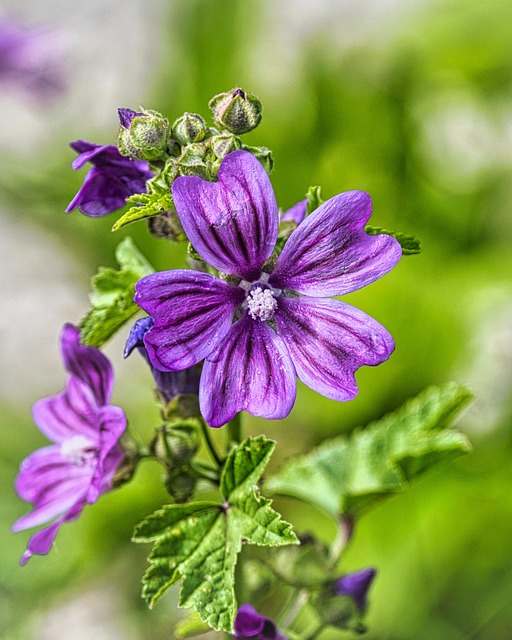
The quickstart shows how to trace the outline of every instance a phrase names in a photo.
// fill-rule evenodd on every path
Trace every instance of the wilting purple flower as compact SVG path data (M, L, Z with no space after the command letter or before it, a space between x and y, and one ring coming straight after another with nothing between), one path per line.
M285 636L280 634L275 624L272 620L261 615L249 604L244 604L239 607L235 620L234 627L236 638L253 638L256 640L286 640Z
M86 504L94 503L100 495L111 488L114 475L124 455L118 442L126 426L126 417L121 408L109 404L113 382L113 372L109 360L96 348L80 345L79 329L68 323L61 333L61 349L64 365L69 374L65 389L59 394L39 400L33 407L33 418L40 431L55 443L37 450L22 461L15 486L19 497L33 504L33 510L19 519L11 528L16 532L54 521L34 535L20 561L23 566L33 554L44 555L48 553L61 525L77 518Z
M146 192L146 181L153 177L147 161L133 160L122 155L115 145L99 145L82 140L78 140L69 144L79 155L72 163L73 169L78 170L88 161L93 165L87 174L81 187L65 211L70 212L77 207L86 215L96 217L103 216L124 206L127 198L133 194Z
M353 599L358 609L362 613L366 608L368 592L375 577L377 571L373 568L366 568L353 573L342 576L336 580L333 586L333 591L335 595L342 596L347 596Z
M130 129L130 124L134 117L142 116L145 114L138 112L136 112L130 109L126 108L118 108L118 114L121 126L126 129Z
M291 221L298 225L303 222L306 216L308 199L304 199L293 206L282 214L280 220L282 222L287 222Z
M389 271L401 258L401 248L396 240L386 235L369 236L363 230L371 212L371 198L361 190L342 193L325 202L292 232L274 267L269 260L278 234L278 209L270 181L260 163L247 151L235 151L225 157L220 166L216 184L197 177L182 176L176 179L172 188L174 203L185 232L194 248L205 261L220 271L233 276L234 284L207 273L186 270L166 271L150 275L137 282L135 300L155 321L144 340L151 362L161 370L181 370L205 360L200 383L200 406L204 417L211 426L220 427L242 409L273 420L287 416L296 400L296 376L313 389L329 398L346 401L358 394L354 373L361 365L377 365L386 360L395 347L388 331L369 316L347 304L327 297L353 292L376 280Z
M61 92L64 88L61 65L55 48L56 39L55 34L21 24L11 20L3 19L0 23L0 82L22 88L38 98L49 98Z
M176 396L183 394L193 394L198 395L199 389L200 370L198 366L194 366L180 371L162 371L154 367L149 358L143 339L148 330L153 326L153 319L149 316L136 321L131 330L124 349L124 358L128 357L132 351L136 348L148 364L159 392L163 398L167 403L171 402Z

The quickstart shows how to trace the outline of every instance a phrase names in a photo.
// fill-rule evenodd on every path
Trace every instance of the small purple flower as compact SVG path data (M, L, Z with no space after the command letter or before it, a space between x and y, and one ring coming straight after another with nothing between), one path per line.
M130 128L130 124L134 117L137 117L145 115L143 113L137 112L127 108L118 108L118 113L120 124L123 128L128 129Z
M169 403L177 396L183 394L193 394L198 395L199 389L200 370L197 365L184 370L176 371L162 371L154 367L149 358L143 339L148 330L153 326L153 319L149 316L136 321L131 330L125 345L124 354L126 359L136 347L149 366L158 390L165 402Z
M154 177L146 161L134 160L121 155L117 147L113 145L99 145L82 140L78 140L69 144L79 155L71 164L74 170L81 168L87 161L93 165L87 174L81 188L66 209L68 213L78 207L83 214L94 217L104 216L124 206L127 198L134 194L147 192L146 181Z
M329 297L352 292L376 280L392 269L401 257L401 247L395 239L386 235L368 236L363 229L371 213L371 196L360 191L344 192L323 203L292 232L274 266L268 261L275 247L278 231L278 208L271 184L261 164L247 151L235 151L225 157L220 166L216 184L194 176L177 177L172 188L174 203L184 230L194 248L205 261L223 273L233 276L230 282L207 273L188 270L165 271L147 276L137 283L135 300L155 321L144 339L150 360L157 369L178 370L190 367L204 359L199 395L202 414L212 427L222 426L241 410L270 419L284 418L291 411L296 395L296 376L313 389L330 398L342 401L350 400L358 393L354 373L361 365L378 365L387 359L394 349L392 337L379 323L354 307Z
M21 24L11 20L4 20L0 21L0 82L23 88L37 98L50 98L63 91L64 85L62 74L61 62L58 57L55 34Z
M377 571L373 568L366 568L353 573L342 576L336 580L333 586L333 591L336 596L346 596L352 598L361 614L366 608L368 592L375 577Z
M234 627L236 638L254 638L254 640L286 640L286 637L280 634L275 624L272 620L261 615L249 604L244 604L239 607L235 620Z
M97 348L80 345L79 329L66 323L61 334L61 349L64 365L69 374L65 389L59 394L39 400L33 407L33 418L40 431L55 443L37 450L22 461L15 485L19 497L33 504L33 510L19 519L11 529L16 532L52 521L52 523L34 535L20 561L23 566L33 554L44 555L48 553L61 525L77 518L86 504L94 503L101 494L111 489L114 475L125 454L118 442L127 425L123 409L109 404L113 383L113 372L110 362Z

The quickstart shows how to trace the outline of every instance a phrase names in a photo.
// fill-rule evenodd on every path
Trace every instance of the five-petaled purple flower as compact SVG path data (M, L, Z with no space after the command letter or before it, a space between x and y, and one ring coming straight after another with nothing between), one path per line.
M87 174L81 187L66 209L68 213L78 207L83 214L94 217L104 216L124 206L127 198L134 194L147 192L146 182L154 176L146 161L134 160L122 155L115 145L100 145L81 140L76 140L69 145L79 154L72 164L73 169L78 170L88 161L93 165Z
M377 571L373 568L368 568L344 575L337 579L333 586L334 595L351 597L360 613L364 612L366 608L368 592L375 577Z
M33 407L33 418L39 430L55 443L35 451L22 461L16 483L16 491L21 498L33 504L33 510L19 519L11 528L15 532L54 521L31 538L20 562L23 566L33 554L44 555L48 553L61 525L77 518L86 504L94 503L100 495L111 488L114 475L125 454L118 442L127 425L123 409L109 404L113 383L113 372L110 362L97 348L80 345L79 329L68 323L61 333L61 349L64 365L69 374L65 389L59 394L39 400Z
M125 359L136 348L149 365L152 374L157 387L158 392L166 403L170 403L177 396L183 394L193 394L198 395L199 389L200 369L197 365L184 370L176 371L162 371L154 367L149 359L143 339L148 330L153 326L153 320L150 316L137 320L133 325L125 345L124 354Z
M235 638L252 638L255 640L286 640L286 637L280 634L275 624L272 620L261 615L249 604L243 604L238 609L234 624Z
M296 376L313 389L332 399L346 401L358 394L354 373L361 365L378 365L387 359L394 349L392 337L378 322L354 307L326 296L336 296L357 290L376 280L389 271L401 258L401 247L395 239L386 235L368 236L363 229L371 213L371 200L368 194L358 191L342 193L323 203L293 231L276 261L269 260L275 247L278 230L278 208L269 178L258 160L247 151L234 151L222 160L216 184L194 176L177 177L172 188L174 203L184 230L194 248L207 263L231 277L229 281L206 273L189 270L164 271L147 276L137 283L135 300L155 321L144 340L151 362L161 370L181 370L205 360L200 383L200 407L205 420L213 427L222 426L241 410L270 419L284 418L291 411L296 395Z

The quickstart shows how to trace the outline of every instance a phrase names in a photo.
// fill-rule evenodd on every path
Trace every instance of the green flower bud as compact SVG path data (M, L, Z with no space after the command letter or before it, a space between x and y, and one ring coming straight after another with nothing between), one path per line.
M168 474L165 480L165 486L167 490L177 503L185 503L193 496L197 481L195 476L185 468L181 468L172 471Z
M148 230L154 237L166 239L173 242L181 241L186 239L185 235L177 214L173 211L168 211L164 213L152 216L147 219Z
M180 467L187 463L194 457L198 450L199 446L199 437L197 428L194 421L183 421L183 423L176 425L163 425L158 431L152 443L152 448L156 456L166 464L169 468Z
M265 147L250 146L246 145L242 145L242 149L248 151L258 159L268 174L270 174L274 167L274 163L273 156L271 150Z
M222 159L226 155L236 150L241 149L242 144L240 138L228 132L213 135L209 140L213 153L218 159Z
M208 105L212 111L215 124L235 134L242 134L251 131L260 123L262 115L262 105L259 99L252 94L245 92L241 88L236 88L230 91L213 96Z
M119 149L122 154L140 160L152 161L165 158L167 145L170 134L170 128L168 120L158 112L150 110L142 110L142 112L134 112L128 109L119 109L120 127L118 142Z
M193 143L195 144L190 144L185 147L181 156L177 159L177 164L181 175L198 176L206 180L211 180L212 176L210 162L208 162L209 158L209 151L208 146L204 143Z
M201 142L206 136L208 132L208 128L204 119L201 115L187 112L176 120L172 126L172 134L175 140L177 140L183 146L193 143Z

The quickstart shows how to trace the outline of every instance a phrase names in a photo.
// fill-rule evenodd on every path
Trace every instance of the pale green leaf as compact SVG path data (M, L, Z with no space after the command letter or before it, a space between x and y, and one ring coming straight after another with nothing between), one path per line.
M430 387L395 411L372 423L366 428L357 430L349 437L340 437L329 440L304 456L290 461L275 475L268 479L265 486L269 491L295 496L324 510L336 518L342 513L357 513L382 497L404 490L412 479L437 464L449 461L470 450L470 445L465 435L449 426L454 417L469 400L471 395L466 389L452 382L441 387Z
M170 210L173 205L172 197L169 190L163 191L160 189L151 193L143 194L135 194L127 199L127 203L133 205L113 224L112 231L116 231L126 225L136 221L164 213Z
M125 238L118 246L115 253L119 266L118 270L101 266L91 281L92 289L90 296L91 308L79 324L81 331L81 340L83 344L100 347L140 310L133 300L136 282L141 278L153 272L152 268L136 248L130 238Z
M278 546L297 543L297 539L291 528L270 505L271 501L259 495L258 483L276 443L261 437L247 439L232 450L225 464L220 483L223 501L219 503L205 502L166 506L151 515L136 528L133 539L137 542L155 542L149 558L150 567L143 579L143 595L151 607L167 588L178 580L182 580L178 606L196 609L203 621L215 629L231 632L237 607L234 589L234 577L237 558L243 541L262 546Z

